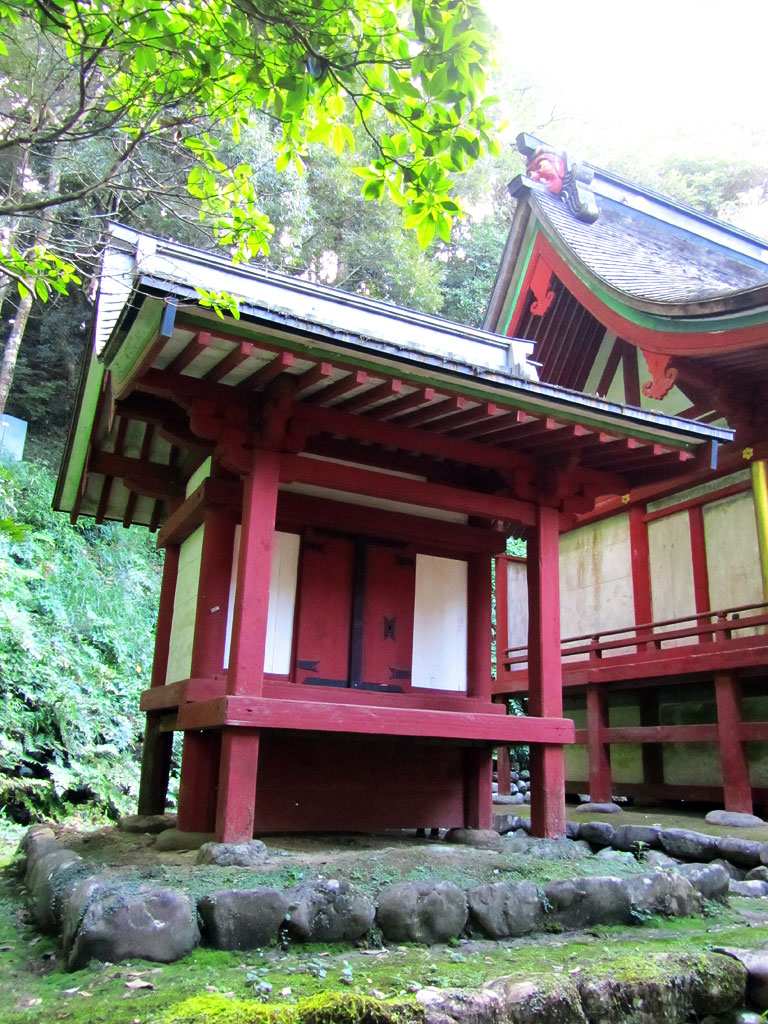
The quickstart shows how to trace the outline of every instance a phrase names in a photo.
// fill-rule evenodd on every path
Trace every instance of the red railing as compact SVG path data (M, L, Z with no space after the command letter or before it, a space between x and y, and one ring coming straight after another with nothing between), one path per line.
M586 655L589 660L600 660L606 651L625 651L629 653L643 653L663 650L663 644L672 641L688 640L691 644L731 640L734 633L768 625L768 601L716 611L703 612L679 618L609 630L561 639L562 658ZM506 671L525 665L528 659L528 649L527 645L507 649L501 664Z

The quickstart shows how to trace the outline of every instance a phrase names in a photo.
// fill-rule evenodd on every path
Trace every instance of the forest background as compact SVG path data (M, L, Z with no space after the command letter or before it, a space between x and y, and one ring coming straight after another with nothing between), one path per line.
M694 136L655 150L639 138L635 147L615 131L568 112L567 96L554 94L548 62L508 62L492 71L489 92L499 97L493 120L507 125L502 146L487 155L466 136L466 157L454 154L454 191L427 229L411 203L404 220L370 170L381 156L381 135L400 142L385 113L373 111L366 124L341 110L336 121L340 135L307 141L300 151L287 151L280 118L262 117L242 125L236 138L212 117L195 127L215 154L203 173L194 149L179 145L179 124L169 117L165 129L148 134L111 173L126 136L107 125L25 148L6 144L21 121L44 123L54 103L72 104L68 59L38 21L25 19L6 38L0 58L0 247L10 273L0 277L0 345L6 355L14 349L13 377L4 410L30 425L25 462L0 464L0 610L0 678L5 702L0 731L0 820L23 824L45 815L77 814L90 820L134 810L141 738L137 696L150 669L161 558L146 530L125 531L117 524L69 523L49 510L54 476L66 433L88 329L105 225L110 219L208 250L232 238L232 211L222 199L220 182L249 167L248 186L274 228L267 244L245 244L245 254L272 269L475 326L480 325L514 210L506 185L523 167L511 141L519 131L530 131L590 161L748 230L762 231L768 202L768 165L759 146L724 153ZM26 287L13 277L13 252L33 262L43 243L54 261ZM64 192L76 197L67 203L38 204L39 198Z

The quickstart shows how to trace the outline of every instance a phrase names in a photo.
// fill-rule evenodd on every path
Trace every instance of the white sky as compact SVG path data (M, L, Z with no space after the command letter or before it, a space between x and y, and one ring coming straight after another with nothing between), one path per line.
M589 139L600 136L615 150L643 148L750 157L764 154L768 168L768 2L761 0L651 0L629 3L618 0L538 0L484 0L487 10L500 27L502 37L501 52L517 70L516 78L539 86L564 123L551 125L542 135L554 144L571 145L578 139L578 156L598 163Z

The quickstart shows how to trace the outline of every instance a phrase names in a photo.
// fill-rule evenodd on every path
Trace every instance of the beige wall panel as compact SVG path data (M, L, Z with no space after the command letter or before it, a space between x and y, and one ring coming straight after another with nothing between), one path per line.
M623 628L634 623L634 612L628 515L623 514L570 532L561 538L560 559L561 635L565 637Z
M195 622L195 616L198 588L204 527L200 526L180 547L178 572L174 603L166 681L168 683L188 678L190 674Z
M763 592L757 532L753 500L750 492L705 505L703 511L711 608L720 609L763 602Z
M648 523L653 617L655 621L663 621L695 614L695 601L689 520L687 511L683 511ZM684 641L667 641L666 647L677 646Z
M528 646L528 624L529 620L527 588L527 571L525 562L511 562L506 562L507 568L508 624L508 641L510 647Z
M460 560L417 554L416 563L412 687L466 692L467 683L467 563Z

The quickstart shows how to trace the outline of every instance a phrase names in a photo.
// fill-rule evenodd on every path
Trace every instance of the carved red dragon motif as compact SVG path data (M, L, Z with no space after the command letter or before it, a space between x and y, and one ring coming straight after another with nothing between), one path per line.
M657 353L642 351L651 375L651 380L645 381L642 385L642 392L646 397L657 400L661 400L667 395L674 385L678 375L678 371L675 367L670 366L671 356Z

